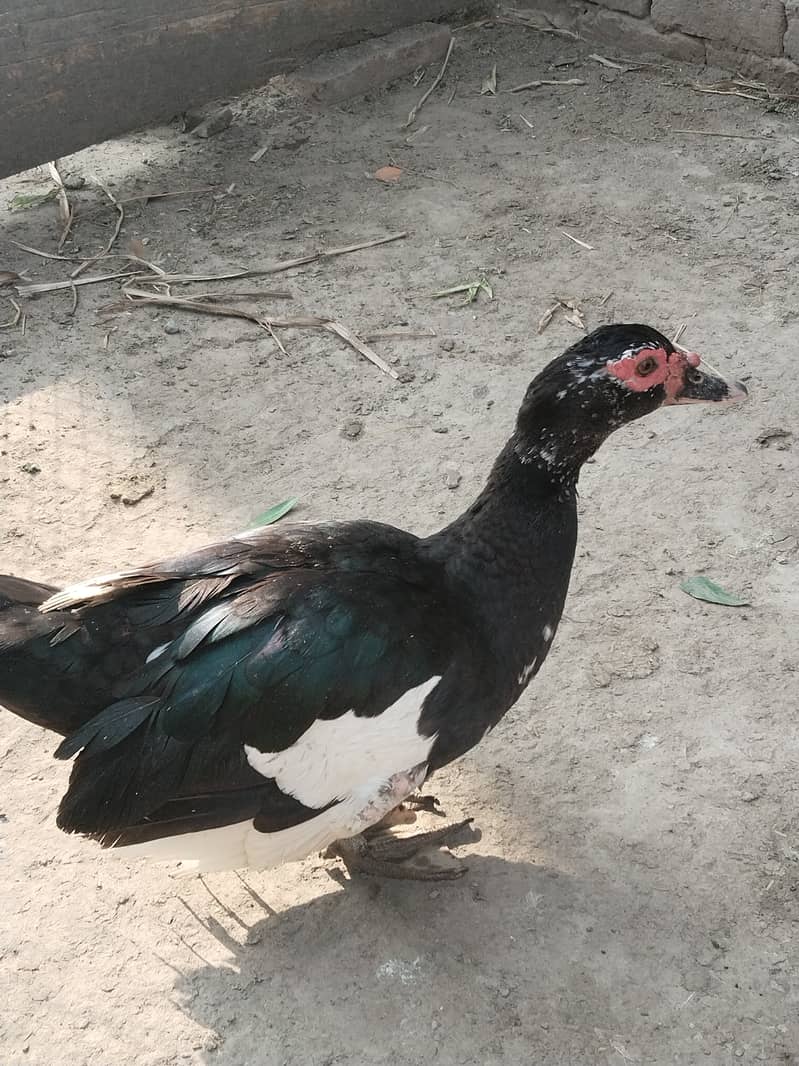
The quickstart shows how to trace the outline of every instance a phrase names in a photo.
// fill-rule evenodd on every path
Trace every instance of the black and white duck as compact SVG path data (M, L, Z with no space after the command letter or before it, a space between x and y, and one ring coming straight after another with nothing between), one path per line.
M613 324L584 337L542 370L527 388L511 437L496 460L482 492L459 518L424 539L389 525L360 521L260 528L187 554L81 582L62 591L18 578L0 577L0 702L10 711L64 737L55 755L75 760L57 824L127 855L183 860L200 870L275 866L329 847L353 871L399 877L443 878L463 871L414 865L413 850L446 840L450 827L404 839L378 835L374 829L409 801L434 772L474 747L517 701L548 655L564 608L577 537L577 481L582 465L615 429L667 405L742 400L747 390L724 379L650 326Z

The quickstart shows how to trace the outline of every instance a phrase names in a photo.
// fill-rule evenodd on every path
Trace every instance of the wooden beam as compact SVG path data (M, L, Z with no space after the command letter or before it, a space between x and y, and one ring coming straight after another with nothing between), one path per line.
M0 0L0 178L144 125L166 121L187 108L260 85L274 75L295 68L322 51L354 43L415 22L443 17L465 6L462 0L95 0Z

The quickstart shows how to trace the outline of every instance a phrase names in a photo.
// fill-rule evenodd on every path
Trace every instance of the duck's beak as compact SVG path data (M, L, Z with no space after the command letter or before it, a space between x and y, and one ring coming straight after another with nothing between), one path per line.
M702 361L700 365L698 357L689 355L689 364L686 368L683 386L677 394L666 399L665 404L712 403L730 403L742 401L748 396L748 390L741 382L729 380Z

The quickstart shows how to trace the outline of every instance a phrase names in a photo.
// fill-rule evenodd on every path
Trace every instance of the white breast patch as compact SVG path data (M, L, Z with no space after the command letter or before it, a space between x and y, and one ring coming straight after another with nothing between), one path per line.
M294 797L307 807L322 808L334 800L342 800L371 781L387 780L397 773L426 762L436 737L420 735L418 724L424 701L442 678L435 676L409 691L376 717L356 716L352 710L333 720L316 720L290 748L276 753L262 752L250 745L245 746L246 757L252 768L265 777L274 779L281 791Z

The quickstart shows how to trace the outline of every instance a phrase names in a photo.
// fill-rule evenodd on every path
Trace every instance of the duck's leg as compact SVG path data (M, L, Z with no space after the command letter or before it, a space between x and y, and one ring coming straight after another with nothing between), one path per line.
M424 811L444 818L445 814L437 797L432 795L421 795L417 794L409 797L405 800L403 806L414 810Z
M479 833L472 830L464 840L464 830L471 826L472 818L437 829L402 837L386 832L383 825L375 826L361 834L334 842L324 853L325 857L340 857L349 872L396 879L430 881L453 880L463 876L467 867L450 855L446 865L441 865L447 854L436 850L439 845L472 842L479 839Z

